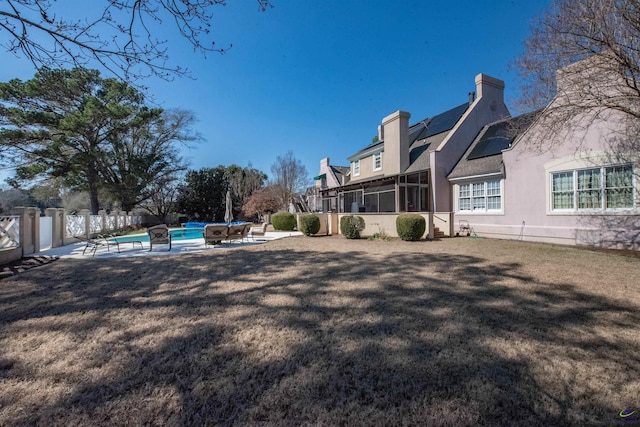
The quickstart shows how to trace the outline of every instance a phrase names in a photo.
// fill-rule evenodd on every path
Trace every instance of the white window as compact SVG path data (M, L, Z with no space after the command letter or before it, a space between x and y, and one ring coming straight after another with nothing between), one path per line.
M355 160L353 163L353 172L354 176L359 176L360 174L360 160Z
M626 209L634 207L633 171L632 165L623 165L558 172L552 174L552 189L551 208L555 211L592 210L611 209Z
M468 184L460 184L458 187L458 211L464 211L482 212L493 211L498 211L502 210L501 184L500 180L485 181Z
M382 153L380 152L373 154L373 170L376 171L382 169Z

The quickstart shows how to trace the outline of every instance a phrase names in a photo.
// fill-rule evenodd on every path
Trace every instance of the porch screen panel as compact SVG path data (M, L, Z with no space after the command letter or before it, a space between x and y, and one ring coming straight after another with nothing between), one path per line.
M425 212L427 211L427 188L425 187L420 187L420 211Z
M375 193L371 194L365 194L364 199L365 207L365 211L368 212L378 212L378 193Z
M389 191L380 193L379 194L379 212L395 212L395 191Z
M419 211L419 186L407 186L407 211L411 212L415 212Z
M633 173L632 166L629 165L625 166L608 167L605 172L606 176L605 193L606 191L606 206L613 209L620 208L633 208Z

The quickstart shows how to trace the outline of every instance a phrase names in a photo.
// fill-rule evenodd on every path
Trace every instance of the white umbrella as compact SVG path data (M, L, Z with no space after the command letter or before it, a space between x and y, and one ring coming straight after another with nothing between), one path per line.
M231 192L229 189L226 194L226 199L225 203L226 205L224 218L225 222L230 223L233 219L233 208L232 203Z

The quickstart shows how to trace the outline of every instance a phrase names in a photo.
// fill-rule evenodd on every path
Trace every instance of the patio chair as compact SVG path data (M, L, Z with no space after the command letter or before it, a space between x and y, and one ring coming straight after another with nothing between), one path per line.
M248 227L249 229L249 237L251 237L255 242L255 237L258 236L265 236L267 227L269 225L266 223L261 224L263 225L258 226L254 226Z
M81 241L85 243L85 246L82 253L84 255L88 249L92 252L92 256L95 257L96 252L99 247L106 247L109 252L111 246L116 246L118 254L120 253L119 244L116 240L109 240L105 238L87 238L83 236L74 236L74 238Z
M233 240L240 240L242 243L245 235L244 231L247 226L248 225L242 224L238 224L236 225L230 225L228 228L228 235L226 240L230 243Z
M168 228L166 224L160 224L147 229L150 241L150 247L149 251L152 251L153 245L156 244L168 244L169 246L168 252L171 250L171 235Z
M205 241L205 248L207 244L215 245L220 244L223 240L227 240L228 232L228 226L225 224L207 224L204 228L203 236Z

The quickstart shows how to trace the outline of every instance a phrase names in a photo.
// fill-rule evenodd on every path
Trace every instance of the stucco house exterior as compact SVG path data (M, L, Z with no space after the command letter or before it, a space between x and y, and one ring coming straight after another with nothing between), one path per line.
M348 170L340 169L338 174L329 164L328 159L322 159L316 182L323 200L324 210L342 213L356 212L361 213L442 212L448 215L452 210L452 191L447 176L483 126L504 117L508 117L509 113L504 101L504 81L480 73L475 79L476 92L470 92L468 101L434 116L409 124L410 113L399 110L383 118L378 130L378 140L350 156Z
M583 104L595 101L585 97L580 85L617 82L615 76L595 79L594 70L603 71L592 64L575 64L558 71L557 78L558 96L542 111L492 123L482 129L448 177L453 189L455 221L481 236L537 241L565 244L583 244L622 248L640 249L640 212L638 192L637 153L612 153L611 148L615 139L619 137L624 115L614 109L596 108ZM563 117L560 124L556 112L587 111L591 113ZM585 61L602 60L592 58Z

